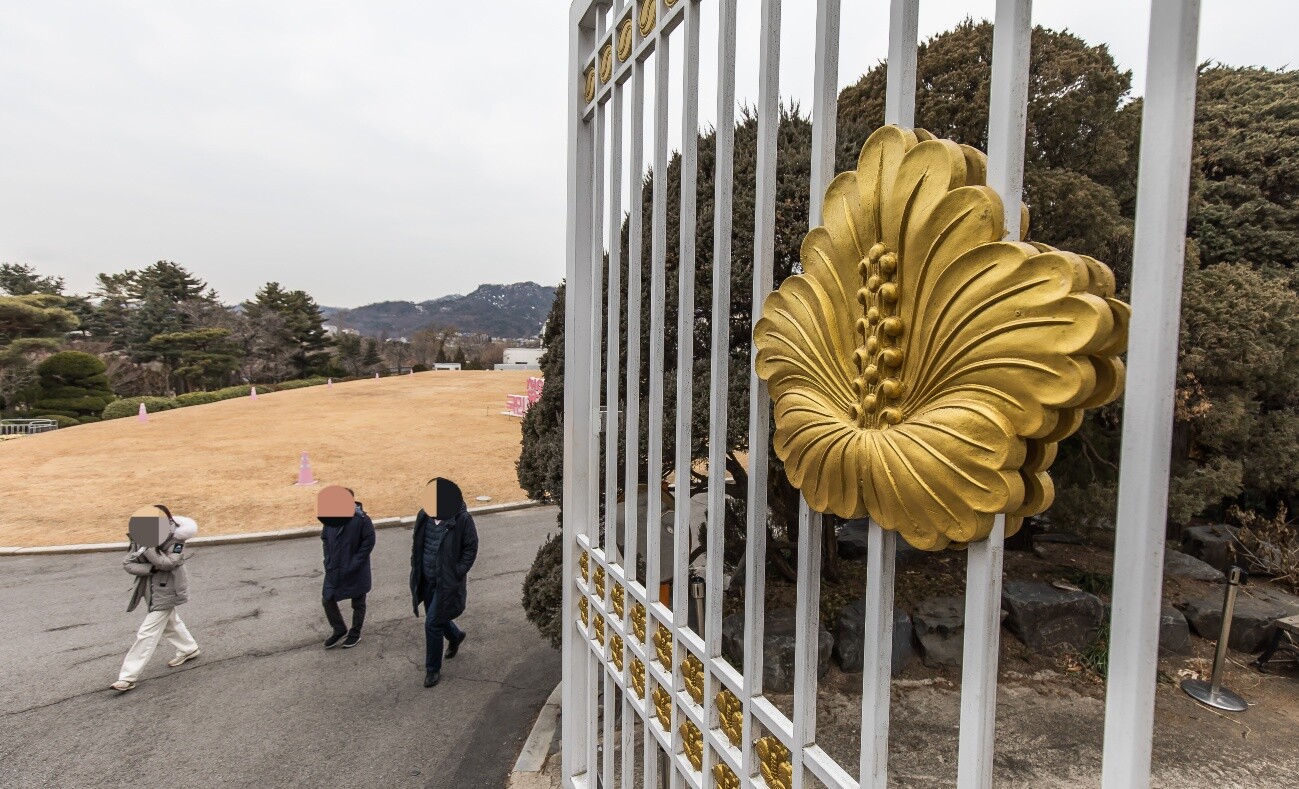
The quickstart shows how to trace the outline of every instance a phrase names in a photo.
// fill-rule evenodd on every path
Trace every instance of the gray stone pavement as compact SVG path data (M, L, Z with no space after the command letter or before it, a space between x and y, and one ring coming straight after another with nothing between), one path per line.
M180 610L204 654L177 670L165 666L171 650L161 645L137 689L121 695L108 691L144 613L125 613L130 583L117 555L0 557L0 613L6 619L0 659L0 787L210 787L215 786L502 787L534 719L559 679L559 657L525 620L520 604L520 585L541 541L556 525L553 507L479 516L480 552L470 579L468 612L458 621L470 636L456 659L445 662L440 686L423 689L423 628L410 607L408 585L410 530L381 529L373 557L374 583L363 639L355 649L326 651L320 646L329 630L319 603L321 549L317 538L195 549L190 565L191 601Z

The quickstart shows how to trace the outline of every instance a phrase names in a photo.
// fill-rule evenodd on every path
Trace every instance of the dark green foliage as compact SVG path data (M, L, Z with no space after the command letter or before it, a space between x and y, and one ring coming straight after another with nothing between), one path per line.
M143 396L139 397L122 398L111 403L102 411L101 418L106 420L138 415L139 404L143 403L149 413L156 413L162 411L170 410L179 406L176 398Z
M562 645L562 598L563 540L557 535L551 535L540 547L522 586L522 604L527 618L556 650Z
M63 414L53 413L41 414L41 418L51 419L57 423L59 429L74 427L82 424L85 419L89 419L87 416L80 419Z
M429 367L423 364L417 364L412 365L412 371L416 373L425 372L431 371Z
M15 296L41 294L62 295L65 281L60 277L38 275L34 267L24 264L0 263L0 291Z
M64 351L49 357L37 366L36 371L39 378L40 394L33 404L32 413L37 416L47 411L74 415L79 419L86 417L98 417L107 405L115 399L107 381L104 363L93 355L77 351ZM62 396L74 391L78 392L79 396Z
M189 387L202 387L227 381L238 366L238 348L230 338L231 330L223 328L203 328L155 335L149 339L148 346L159 354L172 368L172 373Z
M541 373L545 381L540 399L529 408L522 421L521 454L516 466L520 486L533 500L562 502L564 389L564 375L565 285L561 284L556 290L550 312L543 329L542 342L546 350L540 361Z
M328 363L331 342L324 328L320 308L309 294L301 290L286 291L276 282L269 282L243 305L247 318L254 323L263 322L266 317L272 316L277 319L273 324L274 328L264 342L271 349L287 349L296 374L300 377L323 371Z

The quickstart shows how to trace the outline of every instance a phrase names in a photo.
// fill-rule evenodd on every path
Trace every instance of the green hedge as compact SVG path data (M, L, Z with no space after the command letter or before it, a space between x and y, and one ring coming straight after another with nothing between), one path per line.
M143 403L149 413L155 413L180 407L175 398L148 396L140 396L120 399L109 404L102 412L102 419L106 420L138 415L139 405Z
M60 429L77 426L82 423L77 418L56 414L46 414L41 417L55 421Z
M222 399L230 399L220 397L217 392L205 392L202 391L183 394L176 397L175 400L177 407L184 407L207 404L217 402Z

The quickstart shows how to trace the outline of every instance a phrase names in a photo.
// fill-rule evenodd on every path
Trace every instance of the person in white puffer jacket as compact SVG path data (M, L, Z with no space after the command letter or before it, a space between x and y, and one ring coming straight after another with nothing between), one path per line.
M196 536L198 529L195 520L182 516L173 516L164 505L155 505L151 509L170 526L169 535L161 544L154 546L133 546L123 563L125 570L137 578L127 610L132 612L142 599L147 602L148 613L138 631L136 640L124 659L117 681L109 687L122 693L134 688L160 640L164 638L177 650L167 665L177 667L200 655L199 647L178 615L177 607L188 601L188 580L185 565L187 559L186 542Z

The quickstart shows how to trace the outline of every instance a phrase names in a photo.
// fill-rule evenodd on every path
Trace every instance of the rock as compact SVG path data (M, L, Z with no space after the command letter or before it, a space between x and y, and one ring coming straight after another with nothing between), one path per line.
M1230 648L1239 651L1253 653L1263 649L1277 619L1299 613L1299 598L1276 590L1261 588L1250 590L1241 589L1237 597L1228 642ZM1201 637L1212 640L1219 638L1222 619L1223 594L1212 594L1190 600L1181 608L1190 626Z
M854 673L863 671L865 602L864 598L846 604L839 613L834 632L835 640L832 654L844 671ZM904 610L893 608L893 621L891 673L896 677L914 657L912 642L913 628L911 617Z
M793 609L767 610L764 629L763 676L764 690L779 693L788 693L794 690L796 614ZM742 667L745 646L744 631L744 614L740 613L726 618L722 624L722 645L724 653L734 666ZM834 639L824 627L818 627L819 646L817 672L818 677L824 677L827 672Z
M1002 605L1009 613L1007 625L1030 649L1047 654L1081 651L1096 639L1104 618L1104 606L1097 596L1081 591L1064 591L1045 583L1033 581L1007 581L1003 586Z
M1183 531L1181 538L1182 551L1224 572L1234 564L1239 564L1242 560L1238 558L1240 544L1237 538L1238 528L1233 526L1223 524L1192 526Z
M1215 567L1199 559L1179 551L1169 549L1165 551L1164 566L1165 574L1194 580L1221 583L1225 582L1224 573Z
M869 522L866 518L846 521L839 529L837 542L840 558L864 561L868 553L868 540ZM925 557L929 553L913 547L900 536L895 539L895 567L907 566Z
M1165 604L1161 611L1159 630L1159 649L1160 656L1190 654L1190 633L1187 621L1181 612L1174 607Z
M926 600L918 605L912 617L916 639L920 645L923 662L930 667L960 667L962 663L965 601L963 597L939 597Z

